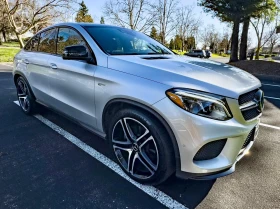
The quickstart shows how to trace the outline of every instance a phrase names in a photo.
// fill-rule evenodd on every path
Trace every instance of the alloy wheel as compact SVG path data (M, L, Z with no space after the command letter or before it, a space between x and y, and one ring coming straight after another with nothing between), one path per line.
M17 85L17 93L20 105L24 111L28 111L29 107L30 107L29 94L28 88L26 83L21 79L19 79Z
M134 177L138 179L146 179L150 178L154 175L158 168L159 160L158 148L153 136L150 132L142 123L135 119L126 117L119 120L115 125L113 129L112 136L112 140L114 152L122 167Z

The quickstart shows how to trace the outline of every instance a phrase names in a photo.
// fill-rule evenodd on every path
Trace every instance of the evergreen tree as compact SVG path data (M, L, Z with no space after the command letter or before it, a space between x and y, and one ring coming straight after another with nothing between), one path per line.
M172 38L170 41L169 47L172 51L174 48L174 42Z
M179 35L176 35L174 41L174 48L177 50L182 50L182 41Z
M151 30L150 37L156 40L158 40L158 34L156 28L153 26Z
M230 62L233 62L238 61L238 55L239 35L239 31L240 23L244 22L245 20L248 16L248 14L251 14L259 9L260 3L265 0L200 0L199 5L204 7L204 11L212 13L212 14L220 19L220 20L233 23L232 35L231 46L231 51Z
M105 24L105 21L103 16L102 15L100 22L100 24Z
M80 4L79 2L80 7L75 19L76 22L88 22L92 23L94 22L93 19L89 13L88 15L88 9L83 0Z

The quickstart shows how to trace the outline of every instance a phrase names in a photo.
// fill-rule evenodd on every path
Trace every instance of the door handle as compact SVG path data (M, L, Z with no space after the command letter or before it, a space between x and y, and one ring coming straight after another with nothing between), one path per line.
M24 59L23 61L25 64L29 64L30 63L28 59Z
M57 69L58 68L56 64L52 63L51 62L50 67L53 69Z

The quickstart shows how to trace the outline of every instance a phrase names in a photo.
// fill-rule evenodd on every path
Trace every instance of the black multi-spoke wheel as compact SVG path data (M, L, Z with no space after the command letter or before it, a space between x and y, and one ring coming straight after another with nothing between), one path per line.
M123 110L116 115L112 120L111 128L109 128L110 140L113 150L113 152L124 171L132 178L142 183L153 184L158 184L164 181L173 171L173 167L171 163L173 159L171 147L167 135L160 124L154 119L137 110Z
M30 90L28 86L26 80L21 77L20 76L17 80L16 84L17 90L17 94L19 103L23 111L27 114L31 114L34 112L35 108L35 100L34 100Z

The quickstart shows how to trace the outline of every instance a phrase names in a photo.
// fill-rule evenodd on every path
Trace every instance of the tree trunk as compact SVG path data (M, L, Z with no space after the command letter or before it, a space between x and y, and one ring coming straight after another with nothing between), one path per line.
M16 33L16 35L20 45L20 48L23 48L24 47L24 43L22 39L22 35Z
M248 34L250 21L250 17L249 17L244 20L242 34L241 38L240 51L240 60L246 60L247 58L247 52Z
M273 49L275 44L273 43L271 43L270 50L270 56L273 52Z
M240 22L239 20L235 20L233 25L232 38L231 47L231 51L230 62L234 62L238 61L238 44L239 28Z
M261 49L260 41L258 41L258 45L256 51L255 60L259 60L260 49Z

